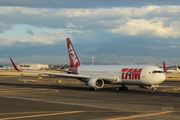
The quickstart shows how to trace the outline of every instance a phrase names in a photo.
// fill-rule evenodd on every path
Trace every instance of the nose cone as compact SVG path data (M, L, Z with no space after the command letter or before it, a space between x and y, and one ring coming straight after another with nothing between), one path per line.
M166 77L164 73L157 73L155 74L154 74L148 77L142 81L143 84L150 85L154 85L152 84L156 85L154 84L159 84L163 82L164 82Z
M157 78L157 84L159 84L165 81L166 77L165 73L162 73L158 75Z

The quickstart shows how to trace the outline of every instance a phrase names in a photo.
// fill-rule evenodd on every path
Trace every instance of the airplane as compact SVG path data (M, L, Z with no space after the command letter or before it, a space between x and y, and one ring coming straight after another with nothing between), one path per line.
M61 77L75 78L80 80L90 87L91 90L98 90L104 87L105 84L117 84L122 86L118 88L118 90L123 91L127 91L128 89L126 85L135 85L140 87L143 88L152 89L151 93L155 94L157 90L158 85L165 81L166 65L164 61L163 63L163 67L164 71L160 68L158 66L148 65L81 65L81 63L71 42L70 38L66 38L70 66L69 70L66 72L69 74L64 73L44 72L31 71L27 70L22 70L15 65L15 64L11 57L10 59L12 63L12 64L16 70L24 72L29 72L41 74L53 75Z

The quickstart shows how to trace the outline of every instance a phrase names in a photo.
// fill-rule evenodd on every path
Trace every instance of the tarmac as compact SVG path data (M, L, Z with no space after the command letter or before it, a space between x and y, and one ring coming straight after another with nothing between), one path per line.
M117 91L116 88L120 86L116 85L105 85L101 90L97 91L90 91L88 86L81 82L77 80L73 79L67 79L48 76L14 76L4 75L0 77L0 120L21 120L19 119L28 120L77 120L81 119L86 120L125 120L129 119L138 120L144 119L151 120L170 120L168 119L179 120L180 118L180 82L165 82L160 85L156 94L151 94L151 90L147 89L143 89L137 86L127 86L129 90L127 91Z

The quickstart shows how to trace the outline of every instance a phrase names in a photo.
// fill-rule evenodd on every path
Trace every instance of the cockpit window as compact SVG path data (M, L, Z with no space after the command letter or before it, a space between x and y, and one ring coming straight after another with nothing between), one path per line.
M159 70L155 70L151 73L162 73L164 72Z

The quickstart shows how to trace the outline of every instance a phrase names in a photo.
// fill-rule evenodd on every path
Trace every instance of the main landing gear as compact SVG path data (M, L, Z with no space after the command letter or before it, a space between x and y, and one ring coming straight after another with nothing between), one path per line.
M158 85L151 85L151 89L152 89L151 93L154 94L156 94Z
M151 92L152 94L156 94L158 85L152 85L147 88L153 90ZM124 85L121 86L123 87L118 87L117 90L122 91L128 91L128 88Z
M123 87L118 87L117 90L122 91L128 91L128 88L124 85L121 86Z

